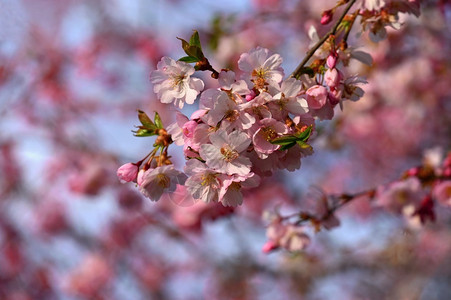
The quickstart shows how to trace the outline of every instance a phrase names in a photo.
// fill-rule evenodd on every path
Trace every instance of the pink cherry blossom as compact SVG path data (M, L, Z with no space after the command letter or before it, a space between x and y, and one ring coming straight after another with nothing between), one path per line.
M258 89L263 90L268 85L275 85L282 81L284 74L283 70L280 66L282 62L282 57L278 54L270 54L268 49L258 47L246 53L241 54L238 64L239 67L254 84Z
M240 154L247 149L251 142L247 134L238 130L234 131L229 134L223 129L220 129L209 136L211 144L202 145L200 149L200 157L206 161L207 166L221 173L231 174L247 175L250 171L251 164L250 159Z
M240 188L248 188L257 187L260 182L260 177L252 172L243 176L241 175L221 175L222 185L219 192L219 201L225 206L237 206L243 204L243 196Z
M201 145L209 143L209 136L211 133L211 127L203 123L199 123L195 128L192 137L185 137L185 141L183 146L184 156L192 158L199 157L199 152Z
M403 181L399 181L392 184L386 188L379 188L377 194L377 204L389 210L398 214L402 212L404 208L408 206L412 206L415 208L419 205L424 197L424 193L421 188L421 183L417 177L410 177Z
M203 163L195 159L190 159L187 163L185 167L185 171L190 177L186 180L185 185L190 194L196 199L199 199L207 203L214 202L218 202L219 191L221 183L218 177L219 173L215 171L210 169Z
M268 252L274 249L281 247L289 251L300 251L305 249L310 243L310 239L308 235L304 231L303 227L290 224L283 224L281 218L275 218L270 224L267 229L266 233L268 240L265 244L262 250L265 252Z
M285 234L281 237L279 242L280 246L291 252L299 251L303 250L309 246L310 242L310 238L304 231L303 227L289 224L286 228Z
M252 115L247 112L242 110L238 104L230 98L226 92L220 91L217 95L214 106L202 119L211 126L216 126L220 122L227 123L227 127L230 127L230 129L247 129L251 127L255 123L255 119Z
M362 77L356 76L352 76L348 78L343 82L344 87L343 90L343 97L344 99L348 99L352 101L356 101L360 99L363 96L364 92L360 85L365 84L368 82Z
M171 136L171 138L175 144L180 146L184 144L184 134L185 132L183 128L184 126L189 120L186 116L179 112L177 112L176 115L176 122L172 124L167 127L167 131Z
M298 96L302 88L302 82L294 78L289 78L282 82L281 87L275 87L273 92L276 92L270 104L276 104L276 111L271 110L274 117L280 120L284 120L287 114L290 113L296 115L303 114L308 112L308 105L306 100ZM280 115L277 117L275 116ZM283 114L280 113L283 112Z
M191 77L195 70L192 66L184 62L174 60L168 57L163 57L157 66L157 70L151 72L150 79L154 86L154 91L158 96L162 103L169 103L174 102L174 104L180 108L184 107L184 103L193 104L197 96L204 87L204 83L200 79Z
M236 80L234 71L220 71L218 80L222 90L226 91L230 98L237 103L243 103L241 96L245 96L251 93L246 82L243 80Z
M169 165L147 170L143 175L142 182L139 187L142 194L148 198L153 201L158 201L164 192L171 192L175 191L177 184L184 184L186 177L186 175L177 170L175 170L173 165Z
M271 141L277 137L284 134L288 133L288 127L283 123L271 118L265 118L258 123L254 127L254 133L252 136L252 141L254 145L254 150L258 153L259 157L263 159L267 157L267 155L272 153L277 150L280 146L276 144L272 144Z

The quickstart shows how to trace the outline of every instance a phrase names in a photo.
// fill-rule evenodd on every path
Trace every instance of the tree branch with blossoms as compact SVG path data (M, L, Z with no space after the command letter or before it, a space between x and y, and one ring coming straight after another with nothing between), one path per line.
M179 38L186 56L176 60L164 56L157 65L157 70L151 72L150 79L154 86L154 91L162 103L172 103L182 110L185 104L193 104L199 98L199 109L192 114L190 118L177 111L175 123L164 127L157 112L153 122L143 111L137 111L141 123L134 135L141 137L157 136L153 150L137 163L129 163L119 168L117 175L123 182L135 182L143 195L156 202L164 194L178 190L194 201L215 202L234 207L243 204L242 190L259 186L262 178L269 177L277 170L293 171L301 167L301 159L313 153L312 141L317 134L316 125L317 120L331 120L334 116L334 108L338 105L342 108L345 100L357 101L364 95L361 85L367 83L363 77L346 75L346 67L352 58L371 65L371 55L347 47L347 39L359 16L362 31L369 29L372 39L377 40L384 37L386 26L398 27L398 13L405 12L418 15L417 2L403 1L383 3L378 7L367 7L368 3L364 2L349 15L347 14L358 1L338 1L335 7L323 13L322 24L329 24L336 8L347 4L339 18L328 32L320 40L314 28L309 32L314 44L295 70L285 79L281 56L259 46L243 54L239 57L237 74L231 70L223 69L219 72L213 68L203 52L198 31L194 32L188 41ZM338 208L361 195L374 195L372 190L361 194L351 195L345 194L332 198L332 205L327 197L320 197L325 209L324 214L319 217L304 213L298 215L299 219L287 227L276 229L279 242L267 247L271 249L281 246L290 250L301 250L309 238L299 229L302 222L311 221L318 230L320 225L332 227L336 223L333 214ZM175 169L168 155L168 147L173 143L183 147L183 153L187 161L183 172ZM201 79L193 76L196 71L210 71L212 78L217 79L216 87L204 90L205 84ZM344 32L340 42L336 46L338 32ZM277 218L280 224L292 217ZM312 58L316 58L308 68L304 65ZM286 237L298 236L298 241L287 237L285 242L279 241ZM280 239L280 229L284 233Z
M342 23L342 21L345 17L353 5L355 4L356 0L351 0L345 8L343 12L335 24L331 29L331 30L324 35L306 54L305 58L303 59L290 76L291 77L297 78L303 74L305 65L308 61L323 44L332 36L336 34L337 30ZM323 13L323 17L325 15L329 16L326 21L321 23L326 24L332 19L331 12L333 10L328 10L326 14ZM352 28L352 22L346 31L349 33ZM337 6L343 5L347 1L340 1ZM346 41L347 34L344 39Z

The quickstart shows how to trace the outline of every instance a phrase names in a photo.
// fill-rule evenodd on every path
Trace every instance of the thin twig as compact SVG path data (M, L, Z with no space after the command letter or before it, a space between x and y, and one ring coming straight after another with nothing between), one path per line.
M334 35L336 32L341 22L348 12L352 6L356 1L357 0L351 0L336 23L333 28L320 39L307 53L305 57L293 72L290 76L296 78L300 75L301 75L301 71L304 66L322 44L328 39L330 35Z

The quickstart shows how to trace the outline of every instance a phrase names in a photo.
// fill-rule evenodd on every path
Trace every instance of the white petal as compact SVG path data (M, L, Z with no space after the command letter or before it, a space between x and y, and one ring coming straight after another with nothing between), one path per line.
M221 148L225 145L229 144L229 138L226 131L222 129L219 130L215 132L210 135L210 140L213 145L217 147L215 148Z
M240 153L247 149L247 148L250 144L251 141L247 134L243 132L236 130L238 131L233 131L229 136L230 143L229 144L233 149Z

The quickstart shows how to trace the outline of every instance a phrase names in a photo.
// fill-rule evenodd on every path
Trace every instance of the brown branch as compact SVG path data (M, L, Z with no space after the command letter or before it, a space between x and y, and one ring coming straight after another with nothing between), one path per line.
M336 23L333 28L320 39L307 53L305 57L293 72L290 76L296 78L301 75L301 72L304 66L313 55L318 49L329 37L330 36L335 34L337 30L343 19L346 15L352 6L356 1L357 0L351 0L348 4Z

